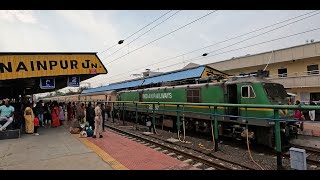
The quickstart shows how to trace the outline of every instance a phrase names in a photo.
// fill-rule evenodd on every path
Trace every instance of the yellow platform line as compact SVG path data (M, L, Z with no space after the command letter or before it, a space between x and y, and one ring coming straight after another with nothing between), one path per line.
M107 153L96 145L88 140L87 138L79 138L79 136L78 134L74 134L74 137L78 138L81 142L91 149L100 157L106 162L111 165L111 167L115 170L129 170L129 169L113 158Z

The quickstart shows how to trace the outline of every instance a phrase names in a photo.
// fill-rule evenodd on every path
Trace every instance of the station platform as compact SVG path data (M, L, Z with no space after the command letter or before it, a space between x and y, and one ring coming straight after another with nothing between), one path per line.
M17 139L9 139L1 140L0 145L0 170L198 170L198 168L192 166L144 145L126 138L107 129L103 134L104 137L95 139L90 137L86 138L80 138L78 134L70 134L67 125L54 128L40 128L38 131L40 135L38 136L23 134Z
M302 135L311 136L320 137L320 123L304 123L304 130L301 132L298 133Z
M299 134L298 139L294 139L289 142L293 145L296 145L301 146L308 147L320 150L320 137L316 137L305 135L300 135Z
M108 163L111 164L112 168L118 170L182 170L200 170L192 166L160 152L151 148L138 143L134 141L121 136L108 130L105 132L103 132L103 138L79 138L80 140L94 151L103 159Z
M68 131L67 127L61 126L56 128L40 128L38 131L40 135L38 136L23 134L17 139L5 139L0 141L0 170L112 170L112 166L106 163L92 150L71 135Z

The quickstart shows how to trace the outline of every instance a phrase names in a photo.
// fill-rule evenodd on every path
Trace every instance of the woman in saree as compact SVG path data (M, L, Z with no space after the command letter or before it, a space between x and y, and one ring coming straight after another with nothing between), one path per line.
M59 113L59 109L58 104L55 100L55 102L53 102L52 115L52 127L56 127L60 125Z
M68 122L71 122L73 118L73 113L74 115L73 109L70 101L67 106L67 114Z
M59 116L60 124L63 125L63 121L65 120L65 115L63 105L62 103L59 103Z
M25 125L25 132L28 134L33 134L34 132L34 114L32 109L32 105L33 104L29 103L26 106L26 107L24 111Z

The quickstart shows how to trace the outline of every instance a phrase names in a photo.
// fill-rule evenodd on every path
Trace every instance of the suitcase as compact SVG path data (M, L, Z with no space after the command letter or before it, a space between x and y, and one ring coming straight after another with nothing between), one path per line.
M20 129L17 129L13 130L7 130L0 132L0 140L9 139L21 138L20 137Z

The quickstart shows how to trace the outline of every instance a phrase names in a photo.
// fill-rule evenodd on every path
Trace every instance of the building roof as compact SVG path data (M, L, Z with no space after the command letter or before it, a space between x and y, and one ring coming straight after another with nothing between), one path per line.
M186 69L194 67L201 66L199 64L191 63L190 63L183 68L184 69Z
M228 75L215 69L202 65L203 66L199 66L187 69L182 69L161 74L142 78L126 81L108 85L96 88L88 89L83 91L82 94L86 94L93 93L101 91L116 90L123 89L145 85L149 85L151 84L165 82L183 80L193 78L200 78L207 74L206 70L209 70L214 71L219 74L226 75Z

